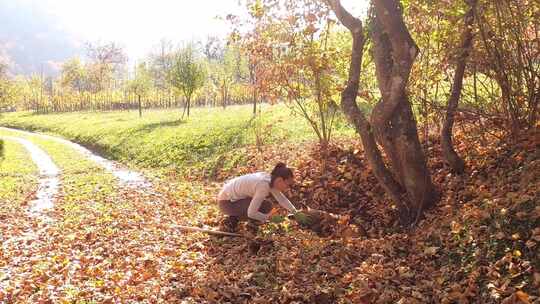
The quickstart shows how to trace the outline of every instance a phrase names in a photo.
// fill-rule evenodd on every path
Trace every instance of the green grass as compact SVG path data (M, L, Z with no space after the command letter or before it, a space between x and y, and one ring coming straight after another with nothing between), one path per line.
M202 108L194 109L189 120L179 121L181 113L176 110L153 110L143 112L143 117L139 119L137 111L123 112L93 112L35 115L25 112L7 114L0 118L0 125L50 133L60 135L89 147L108 157L127 163L144 167L175 167L179 169L188 166L205 166L216 163L217 159L227 154L227 160L241 158L241 154L234 157L235 149L247 145L255 144L256 134L260 134L264 144L287 142L299 142L317 139L304 118L292 115L290 109L283 105L272 106L263 105L261 115L256 119L252 118L251 106L233 106L226 109L218 108ZM354 132L342 119L338 119L334 136L353 136Z
M3 157L0 161L0 209L7 207L8 204L14 204L18 205L23 202L26 197L37 187L37 168L32 161L30 155L20 143L10 140L5 140L3 144Z

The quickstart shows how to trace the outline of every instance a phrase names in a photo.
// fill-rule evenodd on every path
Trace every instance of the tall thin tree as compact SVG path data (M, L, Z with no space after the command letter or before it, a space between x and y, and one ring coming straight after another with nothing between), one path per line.
M463 82L468 56L472 47L474 18L477 0L466 0L469 7L467 12L464 16L464 26L461 38L460 46L458 50L457 63L450 97L448 101L446 116L441 133L441 143L444 159L455 173L462 173L464 170L465 164L462 158L458 155L453 146L452 141L452 131L456 109L457 109L462 90Z

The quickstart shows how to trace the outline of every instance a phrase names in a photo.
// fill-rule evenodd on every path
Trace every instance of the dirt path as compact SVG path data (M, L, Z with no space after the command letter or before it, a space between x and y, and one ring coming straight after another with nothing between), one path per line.
M16 137L4 136L5 139L16 141L25 147L29 153L32 159L38 168L40 176L38 189L36 194L37 198L31 202L30 211L31 214L38 214L47 209L52 209L54 205L54 201L55 197L58 193L60 181L59 180L60 170L52 160L48 154L40 148L28 140Z
M5 130L25 135L41 137L42 138L56 141L64 144L74 149L101 166L116 177L123 186L127 186L133 188L151 188L151 183L143 177L141 173L126 169L117 163L97 155L88 149L78 144L65 139L43 134L24 131L10 128L0 127L0 130Z
M17 206L3 217L0 235L0 303L138 303L142 302L189 303L202 303L194 298L203 297L206 289L199 289L200 282L213 277L212 267L213 253L224 245L246 249L244 239L217 238L191 231L187 232L178 226L214 226L216 222L207 220L208 216L215 217L216 207L200 202L211 202L211 197L201 187L189 182L178 184L155 179L151 185L140 173L122 169L118 164L95 155L86 149L68 141L49 136L4 128L0 128L2 135L21 142L31 141L47 152L62 171L60 189L53 209L42 217L25 216L29 207L24 203ZM192 194L197 196L197 200L190 198ZM46 222L40 219L50 217Z

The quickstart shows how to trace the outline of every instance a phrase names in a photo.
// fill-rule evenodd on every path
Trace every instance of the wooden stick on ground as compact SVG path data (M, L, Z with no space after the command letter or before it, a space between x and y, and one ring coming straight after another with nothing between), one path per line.
M172 228L176 228L180 230L185 231L200 232L209 234L214 235L228 236L235 237L244 237L244 235L233 233L208 229L206 229L195 227L186 226L178 225L173 225Z

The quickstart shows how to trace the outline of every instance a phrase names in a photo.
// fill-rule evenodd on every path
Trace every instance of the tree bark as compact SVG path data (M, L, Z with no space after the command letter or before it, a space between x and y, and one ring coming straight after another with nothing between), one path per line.
M187 99L187 116L189 119L190 113L191 97L190 95Z
M182 121L184 118L185 113L186 115L187 105L187 98L186 101L184 101L183 111L181 119Z
M417 127L406 90L411 69L418 52L418 48L411 36L403 20L399 0L373 0L375 14L372 33L374 44L374 57L379 88L382 98L374 108L371 119L377 141L381 144L391 163L393 173L397 180L407 193L409 208L412 213L411 221L417 221L424 210L434 204L437 199L437 194L427 167L426 160L418 136Z
M474 23L474 13L477 1L478 0L468 0L469 9L464 18L464 27L462 35L458 58L450 97L448 101L446 118L443 124L441 135L441 143L443 155L445 160L453 171L459 174L464 172L465 163L455 150L452 143L452 130L454 122L454 118L461 94L464 75L467 61L472 45L473 36L472 31L472 27Z
M252 85L252 90L253 90L252 94L253 102L253 116L256 116L257 104L257 89L255 85L255 65L250 65L250 81Z
M400 219L402 223L410 223L409 208L403 201L403 191L400 185L396 181L384 163L381 153L377 145L371 126L359 108L356 102L359 86L364 46L365 42L362 22L344 9L339 0L328 0L327 3L334 12L341 23L350 30L353 40L352 53L347 84L342 93L341 100L341 106L348 119L353 125L356 131L360 136L366 157L371 168L378 181L399 209Z
M138 103L139 117L142 117L142 108L141 97L142 96L138 95Z
M257 108L257 98L255 89L254 88L253 97L253 116L256 116Z

